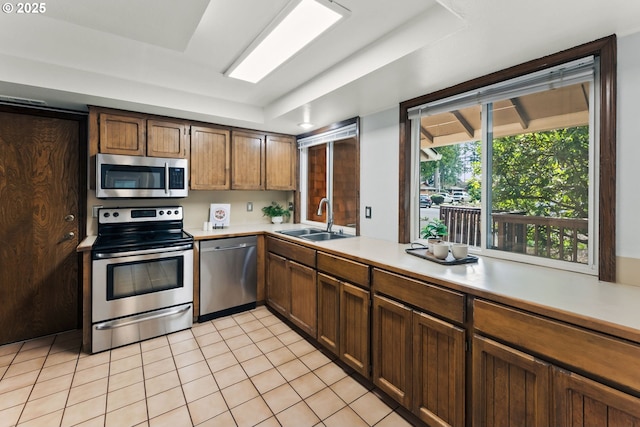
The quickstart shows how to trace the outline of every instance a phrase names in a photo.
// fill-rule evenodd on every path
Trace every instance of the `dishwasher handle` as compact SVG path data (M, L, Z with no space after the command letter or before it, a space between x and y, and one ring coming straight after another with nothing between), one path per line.
M255 245L244 243L241 244L232 246L219 246L204 248L199 252L215 252L231 250L245 249L246 248L255 247Z

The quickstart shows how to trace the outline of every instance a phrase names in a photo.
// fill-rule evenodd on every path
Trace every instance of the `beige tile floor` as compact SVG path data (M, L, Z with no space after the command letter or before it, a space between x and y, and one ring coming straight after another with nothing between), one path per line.
M93 355L81 353L81 333L76 331L0 346L0 426L172 426L322 426L410 426L394 403L379 397L377 393L312 345L263 306L254 310L194 325L191 329Z

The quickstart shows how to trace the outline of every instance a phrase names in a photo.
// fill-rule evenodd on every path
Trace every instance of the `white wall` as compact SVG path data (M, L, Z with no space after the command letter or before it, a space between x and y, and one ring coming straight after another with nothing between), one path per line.
M640 258L640 133L638 123L640 119L640 54L640 32L629 36L618 38L618 57L617 80L618 87L617 130L617 192L616 221L617 225L616 242L616 255L620 257Z
M398 142L399 132L399 106L371 115L362 117L360 123L360 227L360 235L398 242L399 150ZM373 216L369 219L365 218L365 206L371 206Z

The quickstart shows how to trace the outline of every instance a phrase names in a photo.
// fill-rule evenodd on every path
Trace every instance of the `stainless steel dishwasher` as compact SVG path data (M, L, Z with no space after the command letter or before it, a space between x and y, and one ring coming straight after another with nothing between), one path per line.
M200 310L199 321L204 321L214 318L250 309L256 307L257 281L257 236L252 236L230 238L201 241L200 246Z

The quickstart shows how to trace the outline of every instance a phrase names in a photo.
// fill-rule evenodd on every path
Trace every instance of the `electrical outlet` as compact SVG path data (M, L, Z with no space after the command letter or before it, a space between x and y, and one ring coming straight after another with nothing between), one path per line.
M248 213L253 211L253 203L251 202L247 202L246 208Z
M372 210L370 206L366 206L365 209L365 218L370 219L372 216Z

